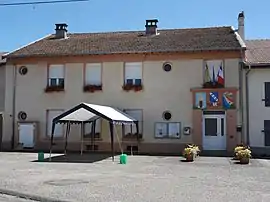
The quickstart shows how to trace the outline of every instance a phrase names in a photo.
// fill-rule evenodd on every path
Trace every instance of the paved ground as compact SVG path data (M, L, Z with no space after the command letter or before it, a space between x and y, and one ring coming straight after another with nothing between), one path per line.
M40 163L31 161L36 160L36 154L0 153L0 193L14 191L25 194L48 198L57 199L54 201L109 202L146 202L150 201L157 202L173 202L177 201L192 202L255 202L270 202L270 160L252 160L250 165L238 165L228 158L214 157L199 157L195 162L191 163L181 162L179 157L158 157L136 156L129 156L127 165L118 165L119 157L116 158L116 162L112 163L111 159L107 159L93 163L44 162ZM9 201L16 202L23 202L13 198ZM90 156L85 155L84 160L88 159L90 162ZM11 192L14 196L19 193ZM77 161L82 159L76 157Z
M14 196L0 194L0 202L30 202L32 201L30 200L22 199ZM34 201L33 201L32 202L36 202Z

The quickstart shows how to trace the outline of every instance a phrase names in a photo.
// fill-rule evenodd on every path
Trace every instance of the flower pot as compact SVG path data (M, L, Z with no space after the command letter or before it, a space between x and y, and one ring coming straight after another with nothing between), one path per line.
M189 162L195 161L194 160L194 155L187 155L186 157L186 161Z
M250 160L250 158L240 158L240 164L249 164Z

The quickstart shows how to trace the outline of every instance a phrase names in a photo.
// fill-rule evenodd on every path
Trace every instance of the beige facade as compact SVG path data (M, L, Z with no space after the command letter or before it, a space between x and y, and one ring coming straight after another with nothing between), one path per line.
M140 142L141 150L147 152L180 152L182 146L188 143L193 143L196 138L193 133L194 129L193 118L193 97L191 89L196 88L201 88L203 81L203 69L205 60L219 59L224 61L225 88L232 88L236 89L236 106L235 111L237 115L234 120L238 122L233 125L241 124L241 116L239 110L239 94L237 90L239 87L239 70L240 54L237 52L207 52L205 53L160 55L146 56L135 56L125 55L109 57L82 57L31 59L18 60L8 64L6 70L6 90L5 103L3 144L6 148L10 148L14 125L15 137L15 148L18 141L18 113L22 111L27 113L27 122L37 122L35 141L35 147L47 149L49 141L47 134L47 110L66 110L82 102L104 105L107 105L121 109L141 109L143 113L143 126L142 128L143 138ZM124 78L124 70L125 62L142 62L142 80L143 90L138 92L127 92L122 89ZM180 122L181 126L180 139L159 139L155 138L155 123L160 122L165 122L162 115L165 110L171 111L172 117L170 122ZM102 64L102 85L103 90L92 93L83 92L85 69L86 64L94 62ZM47 84L48 68L50 64L64 64L65 91L48 93L44 92ZM79 127L75 125L71 127L71 133L68 140L70 147L78 150L81 140ZM110 141L108 126L107 121L102 121L101 136L101 140L99 140L100 148L108 149ZM163 70L164 61L172 63L172 70L168 72ZM132 145L132 142L122 142L122 135L119 127L116 134L123 145ZM23 75L18 73L20 66L26 66L28 70L27 74ZM191 127L191 135L186 135L183 134L183 127ZM59 144L59 148L63 148L64 138L57 138L56 140ZM13 97L14 87L14 83L16 83L15 92L15 98ZM13 100L15 100L15 111L13 108ZM84 143L86 146L89 140L85 140ZM13 116L15 121L13 126Z
M264 120L269 120L269 115L270 111L269 107L265 107L265 101L263 101L265 98L265 82L270 82L270 71L267 69L253 69L249 72L248 79L248 86L249 94L248 98L249 104L249 137L250 145L251 147L264 148L266 147L265 140L265 135L263 131L265 126L264 125Z
M5 101L5 67L6 69L5 65L1 65L0 63L0 113L4 111Z

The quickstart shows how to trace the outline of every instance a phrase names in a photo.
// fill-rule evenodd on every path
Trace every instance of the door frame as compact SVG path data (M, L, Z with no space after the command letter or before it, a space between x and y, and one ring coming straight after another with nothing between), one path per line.
M224 121L224 126L223 131L224 133L222 137L220 133L218 136L218 137L224 139L225 148L219 150L226 150L227 148L227 138L226 121L226 114L225 112L219 113L215 113L215 111L212 112L214 113L208 112L207 114L203 114L202 117L202 146L204 149L205 133L205 119L208 118L216 118L217 120L217 124L218 130L217 132L221 133L222 130L221 125L221 121L222 117Z

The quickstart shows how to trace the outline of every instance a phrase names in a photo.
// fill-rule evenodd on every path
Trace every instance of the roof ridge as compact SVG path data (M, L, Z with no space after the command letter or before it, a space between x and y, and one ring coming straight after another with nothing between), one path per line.
M145 32L145 30L120 30L118 31L108 31L92 32L70 32L67 34L73 34L71 35L80 34L105 34L122 33L136 33ZM183 28L168 28L158 29L157 27L157 31L169 31L186 30L194 30L198 29L200 30L205 29L222 28L231 28L231 26L227 25L229 26L220 26L204 27L199 27Z

